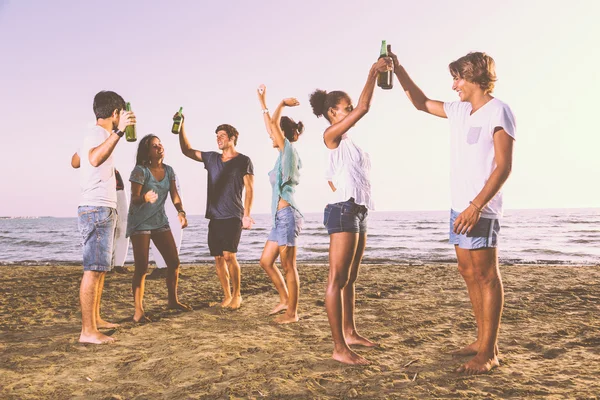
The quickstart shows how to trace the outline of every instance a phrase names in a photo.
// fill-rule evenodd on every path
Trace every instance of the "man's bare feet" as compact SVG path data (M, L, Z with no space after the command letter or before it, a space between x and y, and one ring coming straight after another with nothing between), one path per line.
M119 324L113 323L108 322L101 319L98 319L97 322L97 328L100 329L110 329L119 327Z
M279 324L284 324L298 322L299 318L297 314L293 316L289 316L286 312L285 314L280 315L275 318L274 321Z
M278 313L284 310L287 310L288 307L287 303L280 303L274 307L269 314L269 315L273 315Z
M484 374L489 372L500 365L497 356L494 355L493 358L478 354L472 359L468 362L457 369L456 372L468 375L473 375Z
M479 344L478 340L461 349L454 351L453 350L450 354L457 357L468 356L476 355L478 353L479 349ZM496 357L499 353L498 352L498 347L499 346L495 345L495 351Z
M241 305L242 301L242 300L241 296L235 296L237 297L233 297L230 302L226 307L233 309L239 309Z
M87 334L81 333L79 340L80 343L99 344L106 344L114 342L115 340L114 338L107 336L98 331Z
M349 345L354 345L368 347L377 347L380 345L377 343L375 343L364 337L356 333L352 334L346 334L345 337L346 343Z
M332 358L337 361L345 364L354 365L367 365L371 363L361 356L353 352L353 351L349 349L341 352L336 352L335 349L333 355L332 353Z
M174 302L176 303L169 303L168 306L169 309L175 309L185 311L190 311L194 310L190 306L179 302Z

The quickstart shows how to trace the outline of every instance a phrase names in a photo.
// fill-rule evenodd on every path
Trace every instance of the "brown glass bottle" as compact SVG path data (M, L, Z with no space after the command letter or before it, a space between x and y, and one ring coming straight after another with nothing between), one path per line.
M383 89L388 90L393 88L393 71L389 70L391 71L379 72L377 79L377 85ZM386 40L382 40L382 43L379 58L388 57L387 47Z

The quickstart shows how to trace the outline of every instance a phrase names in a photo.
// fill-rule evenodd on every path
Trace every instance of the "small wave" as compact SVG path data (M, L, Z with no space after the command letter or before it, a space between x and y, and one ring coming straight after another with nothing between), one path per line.
M55 242L42 241L28 240L24 240L17 242L14 244L19 245L37 247L43 247L55 245L61 243Z

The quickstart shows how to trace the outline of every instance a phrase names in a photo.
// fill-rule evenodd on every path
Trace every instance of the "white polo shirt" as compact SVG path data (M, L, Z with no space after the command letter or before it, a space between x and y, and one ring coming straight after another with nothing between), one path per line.
M450 102L444 103L444 109L450 123L451 137L450 135L451 167L450 173L452 209L460 213L469 206L469 201L471 201L480 193L496 166L493 137L495 128L500 126L510 136L514 139L516 129L515 118L509 106L498 99L494 98L471 115L472 105L468 102ZM500 218L503 213L503 200L502 191L499 191L482 210L482 216L489 218Z

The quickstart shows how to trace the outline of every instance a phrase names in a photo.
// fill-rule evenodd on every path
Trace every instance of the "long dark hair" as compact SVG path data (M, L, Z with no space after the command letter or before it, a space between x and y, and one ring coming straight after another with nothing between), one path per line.
M291 143L298 139L293 137L297 134L298 138L304 131L304 124L300 121L297 123L292 119L286 116L282 116L280 122L280 126L285 136Z
M150 150L150 144L152 139L156 138L160 140L156 135L152 134L148 134L141 139L139 143L136 158L136 165L147 166L150 164L149 154Z

